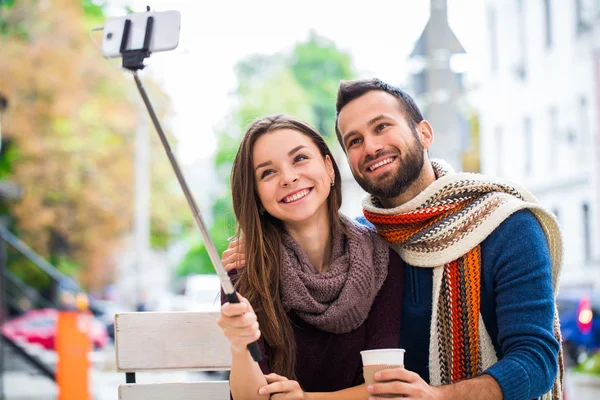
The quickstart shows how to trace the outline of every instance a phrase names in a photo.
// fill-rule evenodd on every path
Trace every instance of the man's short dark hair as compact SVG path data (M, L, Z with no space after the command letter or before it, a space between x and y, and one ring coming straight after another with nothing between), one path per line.
M335 129L338 140L345 152L345 147L343 143L341 133L338 125L339 113L348 103L358 98L371 91L377 90L386 92L397 98L401 110L407 119L410 126L414 131L416 125L424 119L422 114L412 97L400 88L388 84L376 78L372 79L364 79L345 81L341 81L338 91L336 103L336 114Z

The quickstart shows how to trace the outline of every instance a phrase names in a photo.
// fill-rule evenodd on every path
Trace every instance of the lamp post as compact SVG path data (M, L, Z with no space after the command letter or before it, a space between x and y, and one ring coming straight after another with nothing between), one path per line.
M2 114L6 109L8 106L8 102L6 98L0 92L0 149L1 151L2 135Z
M4 278L4 273L7 266L6 243L0 240L0 325L2 325L6 316L6 312L4 286L5 285ZM0 400L5 399L4 392L4 360L5 356L4 351L4 344L0 337ZM2 114L6 109L8 105L7 99L0 92L0 149L1 151L2 135Z

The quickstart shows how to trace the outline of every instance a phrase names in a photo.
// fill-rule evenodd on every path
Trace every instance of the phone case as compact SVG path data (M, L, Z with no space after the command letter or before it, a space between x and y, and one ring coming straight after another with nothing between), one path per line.
M144 42L147 20L149 16L154 16L154 22L149 51L154 52L173 50L178 46L181 20L181 16L178 11L172 10L173 11L133 13L123 17L111 18L107 19L103 27L102 51L103 57L121 57L120 48L126 19L131 21L131 26L128 40L126 44L126 50L130 50L141 49Z

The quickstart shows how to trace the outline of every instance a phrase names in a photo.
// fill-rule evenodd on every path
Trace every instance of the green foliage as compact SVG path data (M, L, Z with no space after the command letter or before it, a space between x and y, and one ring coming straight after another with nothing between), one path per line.
M210 231L209 231L219 255L229 246L228 238L235 234L235 220L232 210L231 199L230 195L217 200L213 206L212 210L215 220ZM200 233L194 230L195 238L191 248L177 268L177 276L182 277L191 274L214 274L215 272L211 261L205 246L200 240Z
M17 148L10 143L10 141L6 141L9 142L4 145L0 154L0 180L4 179L11 175L12 170L11 165L16 162L19 158L19 153Z
M290 61L290 67L296 79L308 95L317 128L324 136L335 136L334 126L335 122L335 102L339 81L353 78L355 74L351 65L351 59L349 54L338 50L334 42L311 32L308 42L296 45Z
M229 125L218 134L218 146L215 158L215 165L220 173L220 178L228 184L231 166L238 149L242 135L248 125L256 118L276 113L285 113L301 119L316 127L325 137L328 143L335 142L334 126L335 116L335 99L340 79L353 79L354 75L350 57L347 53L340 51L332 41L317 35L313 31L307 41L295 45L289 55L253 55L239 62L235 69L238 86L234 95L238 105L234 112ZM232 209L230 190L217 201L213 208L214 222L210 230L211 235L220 254L228 247L227 238L235 233L235 220ZM190 251L178 267L177 272L180 277L192 273L213 273L209 257L202 243L195 241Z
M600 376L600 351L596 351L596 352L588 355L583 362L579 363L574 369L575 372L578 372L588 374L596 375Z

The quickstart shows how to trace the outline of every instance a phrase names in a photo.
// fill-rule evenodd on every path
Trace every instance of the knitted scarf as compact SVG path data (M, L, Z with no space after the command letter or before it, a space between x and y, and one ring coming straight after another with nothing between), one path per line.
M359 327L366 319L376 295L382 286L388 273L389 251L389 244L372 230L342 216L342 220L350 235L346 236L342 231L332 231L332 251L328 269L322 274L315 268L304 251L294 239L286 233L283 237L282 268L280 276L280 286L282 303L286 311L294 311L300 318L323 331L339 334L349 332Z
M562 240L556 218L544 209L529 192L512 184L478 174L454 173L443 161L433 160L432 164L438 179L411 201L392 209L383 209L376 198L368 195L363 202L364 215L376 228L380 235L388 241L406 263L415 266L433 268L432 312L430 346L430 382L435 386L449 384L478 375L497 361L496 354L480 313L481 242L512 214L521 209L530 209L540 223L547 239L552 259L552 278L555 296L562 263ZM559 354L559 372L553 388L543 399L562 399L563 363L561 350ZM557 312L555 307L554 333L560 344L561 338Z

